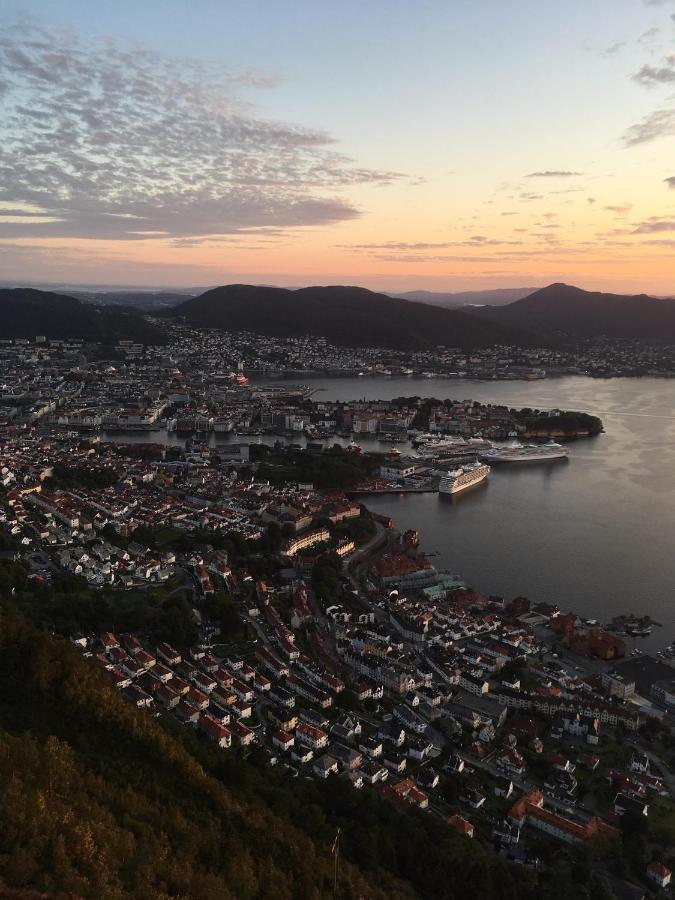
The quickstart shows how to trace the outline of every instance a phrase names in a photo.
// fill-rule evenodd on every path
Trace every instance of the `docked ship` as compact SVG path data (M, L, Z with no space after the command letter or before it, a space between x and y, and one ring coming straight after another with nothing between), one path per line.
M460 437L441 437L436 436L431 440L427 440L418 446L417 455L425 459L433 458L475 456L492 448L491 442L480 438L471 438L467 440Z
M568 459L569 451L563 446L551 440L543 444L515 444L505 447L491 449L479 452L479 458L484 462L492 464L499 463L508 463L512 464L545 462Z
M448 472L441 477L439 483L439 493L450 494L455 494L474 486L485 480L491 471L491 466L477 462Z

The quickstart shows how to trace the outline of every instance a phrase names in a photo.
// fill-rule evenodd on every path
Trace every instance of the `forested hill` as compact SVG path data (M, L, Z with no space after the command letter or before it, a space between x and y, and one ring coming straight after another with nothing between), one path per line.
M515 329L524 328L541 336L543 342L562 337L591 340L601 338L666 342L675 343L675 299L660 299L643 294L630 296L586 291L573 286L557 283L541 289L520 300L505 306L487 306L471 309L470 314L482 320L489 320Z
M332 843L338 826L342 827L339 898L454 898L474 896L486 900L535 900L534 874L487 856L477 843L455 835L435 816L412 812L404 815L369 791L358 792L337 777L324 784L302 779L291 780L255 756L245 762L235 751L219 752L196 734L134 707L112 688L102 672L63 641L38 630L7 608L0 616L0 896L4 886L44 892L51 897L79 897L100 900L189 898L195 900L263 898L315 900L332 895L333 875Z
M149 322L136 312L118 309L101 309L69 296L50 292L25 288L0 289L0 334L1 338L33 338L40 335L57 340L79 339L107 343L114 343L120 340L130 340L146 344L163 343L165 339L161 330Z
M218 328L231 331L252 331L280 338L304 335L320 336L339 346L378 346L402 349L426 349L441 345L465 348L489 347L497 344L531 346L536 343L526 330L514 329L488 321L480 321L465 313L390 297L361 288L340 286L310 287L294 290L246 285L231 285L213 289L174 308L170 313L182 316L195 325Z

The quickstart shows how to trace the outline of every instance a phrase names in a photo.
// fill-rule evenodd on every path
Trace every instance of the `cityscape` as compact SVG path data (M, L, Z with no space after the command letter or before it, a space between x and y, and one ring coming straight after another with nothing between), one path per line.
M672 897L675 862L675 617L672 543L675 494L675 290L672 265L675 8L670 0L573 0L564 9L532 0L329 5L290 0L239 5L179 0L95 7L76 0L22 0L0 12L0 808L0 896L16 900L465 900L655 900Z

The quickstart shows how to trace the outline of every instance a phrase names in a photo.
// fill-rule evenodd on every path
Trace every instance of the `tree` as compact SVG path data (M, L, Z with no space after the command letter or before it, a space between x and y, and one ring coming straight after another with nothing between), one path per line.
M609 878L601 872L596 871L591 875L588 892L589 900L616 900L616 896L612 888Z

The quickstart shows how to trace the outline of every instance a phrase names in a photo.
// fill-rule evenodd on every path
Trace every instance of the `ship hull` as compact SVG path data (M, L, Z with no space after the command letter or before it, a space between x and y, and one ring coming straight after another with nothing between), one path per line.
M558 453L536 454L507 455L483 456L479 455L480 458L492 465L519 465L565 461L569 458L567 452L560 452Z
M454 495L461 493L482 483L486 480L489 474L490 470L489 466L485 466L474 474L472 478L462 481L458 479L453 482L445 481L442 477L439 484L439 494Z

